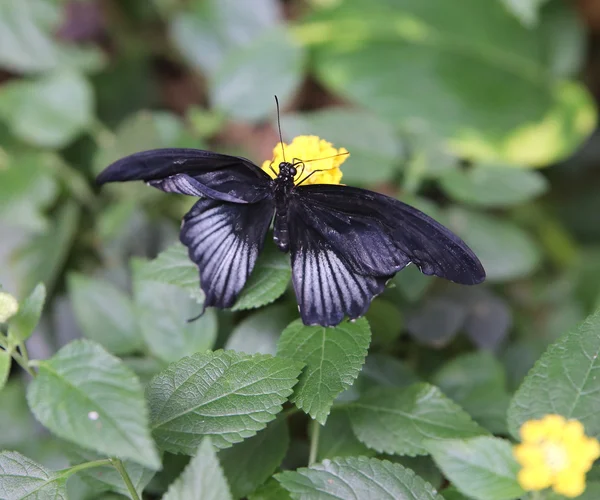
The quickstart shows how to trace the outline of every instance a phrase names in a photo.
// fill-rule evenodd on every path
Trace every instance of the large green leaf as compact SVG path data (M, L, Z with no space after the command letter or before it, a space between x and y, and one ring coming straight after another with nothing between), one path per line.
M292 323L283 332L278 344L278 356L289 358L304 363L305 367L292 396L291 401L323 425L327 418L334 400L343 391L352 385L364 363L370 341L371 333L367 320L363 318L353 322L345 322L334 328L328 328L316 326L305 326L300 319Z
M278 250L271 240L268 235L268 239L263 250L256 263L255 267L232 309L233 310L241 310L261 307L274 301L284 293L288 285L291 278L291 271L288 255L283 253Z
M317 454L317 460L321 461L328 458L365 455L366 456L375 454L376 453L368 448L355 437L346 409L334 409L328 417L326 424L320 429Z
M276 25L282 12L280 6L276 0L255 0L251 3L234 0L207 0L201 3L195 2L192 9L180 11L173 15L169 16L169 34L173 42L189 65L205 73L212 74L218 69L224 57L230 50L246 45L256 39L262 33Z
M376 451L392 454L407 455L420 455L428 453L422 442L426 439L435 438L440 439L463 438L486 434L486 431L477 425L466 412L444 395L437 388L425 383L418 383L404 389L384 388L373 390L356 401L349 404L348 413L355 433L359 440Z
M279 418L269 424L266 429L262 430L254 436L219 452L219 458L234 497L239 498L246 497L267 480L281 463L287 453L290 439L285 418Z
M101 344L109 351L119 355L128 354L140 349L143 344L142 338L136 320L133 304L130 298L118 288L109 282L98 278L89 278L82 274L73 274L69 276L69 293L75 316L84 336Z
M24 341L31 336L39 322L46 297L46 290L44 284L38 284L34 289L30 295L19 303L19 309L16 315L11 318L9 324L9 334L14 338L20 341Z
M432 381L448 396L459 404L479 423L493 433L506 434L506 413L510 399L506 386L506 376L504 367L493 355L485 351L481 351L477 353L463 355L455 358L446 364L434 374Z
M29 385L27 395L29 405L38 420L56 435L84 447L106 455L127 458L153 469L160 468L160 461L148 429L147 412L141 386L134 374L117 358L112 356L96 343L86 340L78 340L69 344L48 360L39 362L38 376Z
M232 496L229 487L218 460L216 452L209 437L205 437L201 442L193 458L179 477L169 488L161 500L179 500L188 499L217 500L232 500Z
M134 291L136 312L139 328L151 352L160 359L168 362L175 361L185 356L212 348L217 334L217 323L215 311L211 309L204 312L203 316L189 323L188 319L198 316L199 304L190 298L188 293L177 286L139 279L137 262L134 262Z
M198 300L201 304L204 300L204 294L200 288L198 269L190 259L188 255L188 249L182 244L178 242L170 246L162 252L153 260L137 264L135 269L137 279L142 280L154 281L162 283L175 285L187 290L190 295Z
M515 394L509 408L508 417L509 428L513 436L517 437L521 425L528 420L540 418L551 413L563 415L567 419L571 418L580 420L584 426L588 435L600 438L600 421L597 417L597 410L600 405L600 310L590 316L582 323L567 333L551 346L537 362Z
M57 188L52 172L53 155L46 153L28 152L4 157L0 162L0 219L10 225L34 231L41 231L47 227L47 218L41 211L55 199Z
M291 500L291 498L287 490L286 491L276 479L272 478L264 484L248 497L248 500Z
M443 500L432 485L426 482L409 469L385 460L363 457L347 457L324 461L309 468L301 468L294 472L287 471L274 476L289 492L294 500L329 500L333 498L345 499L350 498L388 498L398 500Z
M302 366L299 362L265 355L247 355L230 351L199 353L171 364L168 368L153 378L147 388L146 395L149 402L154 437L163 449L176 453L193 453L203 437L209 434L218 448L225 448L254 435L276 416L292 391Z
M483 436L465 440L452 439L444 440L430 440L425 442L425 446L446 477L461 491L469 497L478 500L511 500L520 497L524 492L517 480L519 466L513 456L511 444L507 441L499 438Z
M498 2L481 3L477 0L459 0L450 4L442 0L415 2L411 0L354 0L338 3L338 8L324 9L299 28L299 36L305 43L315 45L315 69L319 80L332 90L375 112L392 123L412 130L427 129L447 139L458 153L472 158L520 164L546 164L569 154L593 128L594 112L589 95L575 83L562 84L552 80L544 56L546 43L543 29L526 29Z
M27 293L41 282L51 291L66 259L76 233L81 212L79 208L74 202L70 201L58 210L50 226L41 233L37 234L14 254L16 266L23 277L22 282L22 288Z
M273 96L277 95L281 103L287 103L302 81L304 53L302 48L287 30L281 26L261 33L260 37L245 46L234 49L227 53L219 68L209 80L209 91L216 107L234 118L245 120L259 120L271 114L275 107Z
M91 124L93 117L93 91L88 81L76 72L61 72L47 75L35 80L20 80L6 84L0 90L0 114L17 137L36 146L57 148L65 146L78 136Z
M324 110L307 113L297 113L284 115L280 121L285 141L300 135L316 135L332 143L337 147L345 147L351 153L342 166L344 182L350 183L355 182L374 183L389 180L394 174L394 170L400 159L401 151L400 143L394 129L390 125L371 113L359 109L339 108L329 108ZM303 158L304 161L312 158Z
M51 0L32 0L15 2L11 0L0 0L0 66L16 73L29 73L49 71L61 66L75 66L83 69L94 70L100 68L104 59L101 52L97 48L63 44L57 39L53 39L52 35L59 27L61 20L61 7L59 3Z
M225 348L250 354L258 353L275 355L277 350L277 343L281 333L286 327L296 316L297 312L285 305L272 305L261 309L245 318L237 324L229 336Z
M471 247L482 263L487 275L487 282L503 282L527 276L537 269L541 260L539 248L527 233L511 222L484 214L453 207L448 211L447 218L450 227Z
M493 165L477 165L467 170L455 169L449 170L441 176L441 186L454 200L468 204L485 207L505 207L526 202L544 193L548 186L545 177L537 171L520 169L511 166Z
M4 500L67 500L66 482L69 475L48 470L32 460L16 452L5 451L0 454L0 497Z

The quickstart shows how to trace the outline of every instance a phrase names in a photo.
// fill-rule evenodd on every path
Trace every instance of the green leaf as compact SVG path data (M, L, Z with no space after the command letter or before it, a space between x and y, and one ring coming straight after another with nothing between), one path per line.
M377 297L372 302L365 316L369 323L372 333L373 338L372 343L377 346L390 346L397 340L401 333L403 328L403 317L397 305L388 300Z
M32 290L40 282L44 283L47 290L51 291L66 259L76 233L81 213L79 207L71 201L61 207L56 214L52 223L43 233L38 234L15 252L16 265L23 275L22 288L27 291Z
M42 211L56 198L57 186L52 174L53 158L51 154L29 151L11 156L4 155L0 162L0 219L12 227L20 227L33 231L43 231L48 225L47 217Z
M272 305L261 309L239 322L235 327L228 338L225 348L231 350L252 354L258 353L275 355L277 348L277 343L281 333L285 328L297 315L293 310L285 305Z
M333 328L314 326L305 326L300 319L292 323L284 330L279 341L277 355L283 357L293 359L306 365L290 400L322 425L324 425L334 400L341 392L350 387L358 375L366 357L371 335L369 325L366 319L362 318L354 322L345 322Z
M276 0L256 0L251 4L245 2L241 3L234 0L207 0L201 3L193 3L193 9L180 11L173 15L169 15L169 34L173 42L189 65L205 73L212 74L216 71L226 54L234 48L246 45L277 24L281 15L281 9ZM210 46L210 50L205 49Z
M0 453L0 497L4 500L23 500L27 499L44 500L67 500L66 483L68 476L48 470L32 460L16 452L5 451Z
M162 500L175 500L200 498L204 500L227 500L233 498L210 438L207 437L202 440L194 457L187 466L179 478L170 486L168 491L162 498Z
M484 10L478 0L459 0L451 5L443 0L424 2L382 0L375 3L365 0L338 3L336 8L322 9L297 30L298 35L305 43L314 45L314 66L317 79L335 93L374 112L399 128L418 131L424 129L443 138L458 155L476 160L531 165L547 165L569 155L593 129L595 118L589 94L578 83L549 79L545 34L542 29L526 29L498 2L490 2Z
M25 341L31 336L39 322L42 312L46 297L46 289L43 283L39 283L34 289L30 295L19 303L19 309L16 315L11 318L9 324L9 334L19 341Z
M459 202L476 206L487 207L506 207L524 203L537 197L544 193L548 187L548 183L542 174L533 170L526 170L510 166L494 165L477 165L467 170L459 169L449 170L440 177L441 186L451 198Z
M488 282L504 282L527 276L536 270L540 263L541 257L538 247L528 234L511 222L480 213L471 212L455 207L449 210L448 217L449 227L465 240L481 261L486 271Z
M334 407L325 424L320 430L318 443L317 460L321 461L328 458L363 455L367 456L375 453L370 450L355 437L347 412L342 409L337 409Z
M429 499L442 500L442 498L432 486L419 477L412 471L400 465L385 460L363 457L348 457L324 461L309 468L301 468L294 472L287 471L274 476L289 492L294 500L328 500L334 498L389 498L407 500L424 500Z
M162 449L176 453L192 454L204 435L210 435L217 448L225 448L254 435L276 416L297 382L302 365L289 359L281 359L266 355L247 355L230 351L219 351L196 354L171 364L168 368L153 378L147 388L146 395L149 402L153 434Z
M111 491L128 497L129 493L121 475L114 466L110 465L95 467L78 471L77 476L85 482L93 491L97 496L101 493ZM130 460L124 460L123 464L137 492L141 496L142 492L154 475L154 471L144 467L137 463ZM70 444L65 444L67 445L61 448L69 459L69 462L73 465L104 459L105 457L101 455Z
M432 438L441 439L473 437L487 432L477 425L466 412L448 398L437 388L425 383L418 383L404 389L384 388L374 390L349 405L348 411L354 432L358 439L371 448L384 453L404 455L420 455L428 453L422 441Z
M218 109L237 119L255 121L265 118L274 111L274 101L273 96L277 95L283 106L290 100L302 81L304 54L303 48L284 27L276 27L261 33L259 38L242 47L234 49L227 53L219 68L209 80L209 91L212 101Z
M170 246L151 261L139 261L135 268L136 278L140 280L156 281L162 283L175 285L188 291L191 296L197 299L198 303L204 303L204 294L200 288L198 268L189 258L187 248L182 244L178 242Z
M137 318L140 330L151 352L160 359L169 362L176 361L187 355L197 352L202 352L213 347L217 332L217 323L215 310L210 309L205 311L203 315L195 321L189 322L188 320L197 316L199 307L196 301L190 298L188 293L177 286L139 279L137 271L138 267L134 262L134 292Z
M549 0L500 0L512 14L524 25L528 27L531 27L537 24L539 11L541 6Z
M301 135L316 135L325 139L337 147L345 147L350 151L350 155L342 166L344 182L353 183L367 183L372 184L389 180L394 174L402 153L400 143L393 127L388 123L383 121L373 114L363 110L344 108L327 108L316 112L287 114L281 117L281 125L285 140L290 140L294 137Z
M134 374L118 359L109 354L99 345L87 340L78 340L67 345L49 360L39 362L38 376L29 385L27 395L29 406L38 420L56 435L84 447L106 455L129 459L152 469L160 468L160 461L148 431L147 414L141 386Z
M289 494L276 479L272 478L263 485L255 492L248 496L248 500L292 500Z
M48 75L32 81L20 80L6 84L0 90L0 116L4 118L14 134L21 139L36 146L55 148L64 147L79 135L91 124L93 117L93 92L88 80L74 72L61 72Z
M91 71L99 69L102 65L104 60L102 52L98 49L90 46L84 47L64 44L57 40L54 34L60 27L61 19L61 11L59 3L48 0L32 0L25 2L14 2L10 0L0 0L0 66L14 73L33 73L49 71L61 66L72 66Z
M0 393L5 385L7 381L11 366L12 359L10 354L6 351L0 348Z
M219 458L232 492L234 498L241 498L246 497L267 480L281 463L287 453L290 440L286 420L281 417L272 422L263 430L254 436L219 452Z
M600 437L600 421L597 417L597 409L600 404L600 328L600 309L579 325L564 335L545 352L529 373L513 397L508 413L508 421L510 432L517 438L522 424L530 419L538 419L549 413L559 414L568 419L578 419L584 425L587 434L596 438Z
M264 248L258 259L255 267L232 309L235 311L255 308L263 306L274 301L284 293L288 285L291 278L291 269L288 255L281 252L276 248L269 237Z
M511 500L519 497L525 493L517 481L519 466L513 456L511 444L507 441L499 438L484 436L465 440L454 439L442 440L428 440L424 444L446 477L463 493L469 497L478 500Z
M440 388L444 393L455 401L471 415L475 421L493 433L506 434L506 413L510 399L506 385L506 375L503 365L489 352L481 351L476 353L463 355L455 358L442 367L432 378L432 382Z
M69 293L75 316L84 336L99 343L109 351L118 355L128 354L140 350L143 344L141 335L137 326L134 308L131 299L124 293L110 282L97 278L89 278L82 274L73 273L68 278Z
M398 388L407 387L419 381L417 375L403 362L397 358L385 354L377 353L373 353L368 355L362 370L354 386L358 389L360 393L366 394L376 387L396 387Z
M4 387L0 395L2 402L0 406L0 428L5 429L10 429L10 432L0 433L0 449L7 449L25 452L23 448L30 444L38 445L39 439L32 439L33 436L37 437L39 426L29 410L25 395L25 385L20 377L11 377Z

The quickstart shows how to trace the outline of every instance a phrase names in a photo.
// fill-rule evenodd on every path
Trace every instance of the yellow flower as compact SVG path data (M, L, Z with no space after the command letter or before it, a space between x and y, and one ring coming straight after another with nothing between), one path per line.
M522 443L514 447L513 452L516 459L522 467L518 475L518 481L525 490L541 490L549 487L553 488L555 492L571 498L581 495L585 489L585 475L596 459L600 457L600 445L597 439L585 436L583 425L578 420L566 420L563 416L551 414L546 416L540 420L531 420L524 423L520 430Z
M348 151L344 148L336 149L328 142L316 136L296 136L290 144L283 144L286 161L296 163L301 159L304 163L296 165L297 171L294 182L298 184L303 179L307 179L301 184L340 184L342 173L339 167L349 155ZM273 148L273 160L263 162L262 169L275 179L279 170L279 164L283 161L282 146L280 142Z
M19 305L17 301L11 294L4 292L0 292L0 323L6 322L9 318L15 315L18 311Z

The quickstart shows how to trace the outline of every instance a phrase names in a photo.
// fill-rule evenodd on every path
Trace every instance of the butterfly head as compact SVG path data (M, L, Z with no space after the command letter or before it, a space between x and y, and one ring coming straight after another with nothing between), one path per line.
M294 164L287 162L281 162L279 165L279 172L278 177L285 181L293 181L297 173L297 170Z

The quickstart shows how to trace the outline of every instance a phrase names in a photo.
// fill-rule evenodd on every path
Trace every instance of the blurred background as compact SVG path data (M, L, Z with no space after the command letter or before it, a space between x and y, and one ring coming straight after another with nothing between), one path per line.
M595 131L600 82L600 2L590 0L195 0L0 0L0 283L4 289L23 299L39 281L47 285L48 299L42 324L28 344L31 358L47 358L69 340L84 335L104 344L146 379L166 363L201 349L226 347L248 352L274 352L278 334L298 313L290 289L273 304L254 312L209 312L191 327L184 322L200 308L180 286L131 282L132 260L153 258L177 239L180 219L194 201L134 184L96 188L93 177L112 161L132 152L159 147L196 147L245 156L259 163L270 157L277 141L274 93L282 103L281 125L286 141L300 134L315 134L352 153L343 166L343 182L380 191L418 206L464 238L480 257L488 273L487 284L469 289L423 276L412 267L398 274L392 287L375 300L367 316L374 334L366 371L378 381L401 366L439 384L472 414L502 434L507 397L548 344L600 305L600 135ZM48 436L31 441L32 432L39 432L26 408L20 372L15 368L0 398L0 427L15 430L0 435L0 448L17 449L43 463L61 460L59 446ZM468 352L490 351L503 383L474 395L452 393L453 380L477 375L477 363L439 372L444 363Z

